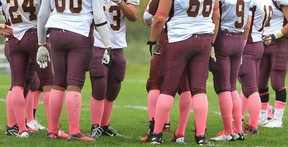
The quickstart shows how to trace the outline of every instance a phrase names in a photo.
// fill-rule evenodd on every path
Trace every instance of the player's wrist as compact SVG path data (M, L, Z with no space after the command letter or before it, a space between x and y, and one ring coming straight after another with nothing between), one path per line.
M273 38L274 36L273 40L274 38L277 39L283 37L283 34L281 30L277 32L272 35Z

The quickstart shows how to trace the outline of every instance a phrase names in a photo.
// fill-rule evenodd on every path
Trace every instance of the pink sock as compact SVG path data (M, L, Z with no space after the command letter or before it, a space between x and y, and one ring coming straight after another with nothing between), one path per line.
M268 110L269 102L262 102L261 105L261 110Z
M52 89L50 93L50 94L49 98L43 97L45 108L46 106L46 114L49 119L48 120L48 132L51 132L58 133L59 127L59 121L62 110L63 105L64 101L64 91Z
M109 124L112 111L114 105L114 101L110 101L106 99L104 101L104 110L102 118L101 126L108 126Z
M12 89L12 93L11 95L12 99L12 103L15 116L17 123L19 127L19 133L23 133L22 132L27 130L25 122L25 101L23 93L24 91L23 87L15 86Z
M196 136L201 136L205 135L206 124L208 113L208 102L207 95L205 94L196 94L198 95L194 95L192 99L193 99L193 108L197 132L196 131Z
M8 127L12 127L17 124L17 123L14 113L12 102L12 96L11 98L12 92L10 91L9 90L6 98L6 102L7 118L7 123Z
M233 106L232 112L234 120L234 133L238 133L242 132L242 112L241 108L242 110L241 100L237 91L237 90L233 91L232 90L231 94Z
M169 112L173 102L174 98L173 96L168 95L164 94L160 94L160 95L157 102L156 106L155 115L155 120L154 133L158 134L161 133L166 119L167 119L168 112Z
M79 121L80 121L80 117L82 102L82 97L81 92L71 91L67 91L66 94L66 109L68 118L69 126L69 134L76 134L80 132Z
M40 99L40 91L37 90L33 92L33 96L34 100L33 109L37 109Z
M255 95L251 95L248 100L249 117L249 125L251 125L255 128L258 128L258 120L260 115L261 105L261 100L259 94Z
M33 93L30 89L25 99L25 104L26 112L27 122L29 122L33 120L34 120L33 111L34 100L33 97Z
M244 120L247 107L248 98L244 95L242 91L241 92L241 96L242 110L242 119Z
M275 109L285 109L286 104L287 103L283 102L276 100L275 103Z
M100 125L101 123L104 110L104 100L96 100L95 98L91 97L90 102L90 107L92 122L92 124L96 124Z
M221 114L224 127L224 132L227 136L228 135L232 133L233 133L232 124L232 116L233 104L231 96L231 93L228 91L224 92L223 92L219 94L218 93L218 97L220 109ZM194 99L193 102L194 103L195 103ZM193 106L195 106L194 104Z
M177 130L175 132L176 135L183 135L183 136L185 135L185 131L187 123L189 118L191 106L191 102L192 100L190 91L186 91L186 92L181 93L179 103L179 115L180 117Z
M168 124L170 123L170 110L167 115L167 117L165 123Z
M153 120L151 119L154 118L155 114L155 111L157 100L160 94L160 90L154 89L152 90L150 90L148 94L148 109L149 121Z
M48 91L44 91L43 94L43 100L45 108L46 113L47 123L48 128L50 128L50 124L51 124L49 117L50 119L49 112L49 106L50 108L49 103L49 99L51 91L50 90ZM36 91L36 95L34 92L34 96L37 96L38 91L37 93ZM39 98L40 96L40 91L38 96ZM37 99L38 98L34 99L35 100L37 100ZM38 102L37 103L40 101L38 99ZM35 105L35 102L34 103Z

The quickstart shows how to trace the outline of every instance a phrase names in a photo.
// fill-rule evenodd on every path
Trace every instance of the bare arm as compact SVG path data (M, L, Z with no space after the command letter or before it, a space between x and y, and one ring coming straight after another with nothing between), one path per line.
M248 16L248 19L246 25L244 27L244 40L247 40L248 38L249 33L251 25L252 17L250 16Z
M152 23L152 27L150 35L150 40L151 42L155 42L158 38L161 32L162 31L166 21L166 19L169 14L169 12L172 6L173 2L172 0L160 0L159 5L159 6L155 15L154 19Z
M130 21L134 22L136 21L138 17L135 5L129 3L127 4L122 0L118 5L120 8L125 17Z
M287 23L288 21L288 6L283 6L285 7L282 7L283 15L284 13ZM281 31L284 36L288 35L288 22L281 30Z
M47 22L50 15L51 10L50 5L50 0L42 0L42 1L38 15L37 22L37 30L38 40L38 44L41 45L46 43L46 33L47 33L45 29L45 25Z
M214 6L214 8L212 16L212 20L215 25L214 33L212 39L212 43L214 43L216 39L218 33L220 20L219 4L219 0L216 0Z

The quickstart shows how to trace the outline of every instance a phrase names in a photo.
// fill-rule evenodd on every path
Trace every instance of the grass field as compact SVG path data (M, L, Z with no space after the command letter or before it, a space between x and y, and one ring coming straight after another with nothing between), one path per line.
M50 140L46 139L46 132L33 133L29 139L23 139L6 136L4 132L5 131L6 121L5 97L10 83L10 77L6 74L0 74L0 146L79 146L149 146L149 143L143 143L139 142L140 136L144 136L148 127L147 102L147 94L145 88L145 84L148 74L149 66L144 64L135 64L129 63L127 66L127 70L126 77L112 113L111 126L120 133L126 136L126 138L117 137L111 138L104 136L100 137L97 141L92 143L82 142L69 142L65 140ZM284 118L284 127L280 129L275 129L259 128L260 134L255 136L247 136L245 141L223 142L214 142L215 146L283 146L287 145L288 120L287 115ZM212 137L223 129L216 95L213 89L211 75L207 83L207 87L209 103L208 127L207 134L208 137ZM91 123L89 104L91 91L90 86L90 82L87 80L83 89L83 102L81 114L81 129L83 133L87 133L90 131ZM171 112L171 124L172 132L163 134L164 141L163 145L168 146L183 146L169 142L177 126L178 118L178 103L179 97L177 96L174 102ZM191 113L186 132L185 138L187 143L184 146L195 146L193 127L193 113ZM37 114L36 113L37 118L41 123L46 125L46 121L44 111L44 106L41 99ZM61 129L68 131L68 124L65 106L62 111L61 124ZM275 93L271 92L271 99L272 101Z

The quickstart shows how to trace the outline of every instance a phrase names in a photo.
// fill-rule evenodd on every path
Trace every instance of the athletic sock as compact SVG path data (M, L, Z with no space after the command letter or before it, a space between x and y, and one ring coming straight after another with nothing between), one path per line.
M155 120L154 133L158 134L161 133L165 122L167 118L168 112L169 112L173 102L174 98L173 96L168 95L164 94L160 94L160 95L157 102L156 106L155 115Z
M198 95L194 95L192 99L193 99L193 107L195 119L196 127L196 136L201 136L205 135L206 124L207 120L208 112L208 102L207 95L205 94L196 94ZM232 115L231 116L232 118Z
M90 102L90 106L91 104L90 108L92 121L92 124L96 124L100 125L101 123L104 110L104 100L97 100L93 97L91 97Z
M228 135L232 133L233 133L232 124L232 114L233 104L231 96L231 93L228 91L227 91L218 94L218 98L220 109L222 119L224 127L224 132L227 136ZM194 99L193 102L194 103L195 103ZM193 107L195 106L194 104Z
M179 121L177 130L175 132L176 135L183 135L184 137L185 133L186 126L189 118L191 106L192 97L191 99L191 92L189 91L185 91L187 92L184 92L180 94L179 107Z
M114 105L114 101L110 101L106 99L104 101L104 110L102 118L101 126L108 126L110 121L112 110Z
M67 91L66 94L66 108L69 125L69 134L76 134L80 132L79 121L80 121L80 117L82 102L82 97L81 92L71 91Z
M241 108L242 110L241 100L237 91L237 90L231 92L232 101L233 105L232 112L234 120L234 133L238 133L242 132L242 112Z
M52 89L49 97L43 97L45 108L46 106L46 114L49 119L48 120L48 132L51 132L58 133L59 127L59 122L61 114L64 101L64 91Z

